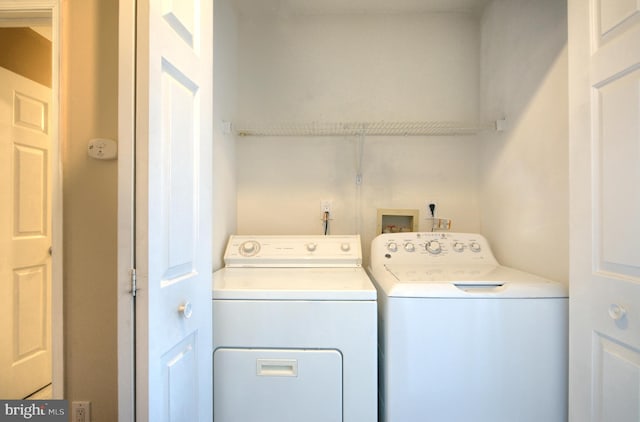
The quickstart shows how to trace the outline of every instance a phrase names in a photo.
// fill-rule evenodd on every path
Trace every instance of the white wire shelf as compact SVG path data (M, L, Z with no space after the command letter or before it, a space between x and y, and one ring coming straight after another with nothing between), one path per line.
M470 135L485 131L495 131L500 127L498 123L503 121L494 121L482 123L473 123L442 121L406 121L402 122L321 122L299 123L257 124L244 124L234 125L235 132L240 136L435 136L458 135Z

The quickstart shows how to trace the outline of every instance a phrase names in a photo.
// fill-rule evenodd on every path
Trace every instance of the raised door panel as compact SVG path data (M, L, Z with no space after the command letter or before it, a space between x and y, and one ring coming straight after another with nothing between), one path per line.
M640 395L640 351L618 340L598 334L594 336L594 360L593 375L595 388L594 393L594 411L595 421L637 422L640 418L640 407L638 407L638 399Z
M640 280L640 249L629 246L623 239L640 239L640 191L640 68L624 69L602 82L595 83L593 104L594 130L594 166L593 170L594 196L594 218L596 257L596 270L607 272L623 278L630 277Z

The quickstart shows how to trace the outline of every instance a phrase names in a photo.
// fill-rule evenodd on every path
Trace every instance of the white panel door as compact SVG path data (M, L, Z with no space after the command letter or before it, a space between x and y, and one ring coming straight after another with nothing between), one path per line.
M50 105L51 93L50 89L5 69L0 67L0 194L0 331L4 338L0 345L0 398L21 399L51 383L51 261L49 250L51 243L51 169Z
M636 0L569 0L571 179L571 258L570 420L574 422L638 422L640 418L640 3Z
M212 386L211 211L211 172L212 0L141 0L137 2L136 115L136 261L139 288L136 299L136 421L212 421Z

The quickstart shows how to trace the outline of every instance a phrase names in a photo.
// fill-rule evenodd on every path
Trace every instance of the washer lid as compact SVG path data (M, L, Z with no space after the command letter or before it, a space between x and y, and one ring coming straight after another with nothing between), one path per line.
M557 282L511 268L499 265L487 264L432 265L401 264L403 265L385 266L385 271L378 271L373 274L374 279L388 297L421 297L430 298L437 297L460 298L544 298L559 297L566 298L568 294L565 286Z
M227 268L216 271L213 276L212 287L212 299L249 300L297 300L370 301L376 299L376 290L363 268Z

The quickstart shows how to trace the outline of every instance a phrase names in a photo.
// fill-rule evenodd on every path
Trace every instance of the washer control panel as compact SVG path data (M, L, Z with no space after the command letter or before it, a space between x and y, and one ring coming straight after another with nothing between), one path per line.
M373 240L371 251L371 262L373 267L379 263L383 265L389 262L409 264L413 263L418 264L449 264L476 263L480 262L489 263L496 262L487 241L482 235L469 233L435 232L416 232L414 233L397 233L381 234Z
M303 236L239 235L232 235L229 240L224 258L226 267L359 267L362 263L360 237L356 235Z

